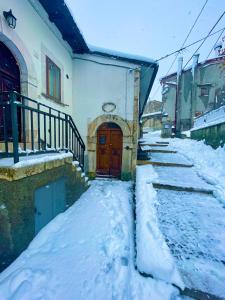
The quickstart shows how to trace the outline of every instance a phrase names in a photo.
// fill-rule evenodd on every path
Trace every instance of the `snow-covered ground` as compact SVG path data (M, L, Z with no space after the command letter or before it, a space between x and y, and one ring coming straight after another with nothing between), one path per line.
M13 264L0 274L0 300L71 300L78 299L105 300L110 299L118 300L135 299L140 300L175 299L178 291L175 287L162 281L141 276L134 268L133 221L132 203L133 199L132 183L107 180L93 181L91 186L71 208L59 215L44 228L40 232L28 247Z
M215 150L211 146L207 145L202 141L197 141L190 139L179 139L175 138L169 139L160 139L160 131L156 131L153 133L145 134L142 140L149 143L154 143L156 140L169 141L169 145L168 148L177 151L188 159L194 166L195 172L207 182L214 185L214 193L217 198L218 199L225 204L225 147L220 147Z
M195 169L199 175L201 177L209 183L214 185L215 192L214 193L217 198L218 199L225 204L225 147L220 147L215 150L211 146L207 145L202 141L197 141L189 139L175 139L170 139L170 144L174 149L178 151L191 161L194 165Z
M136 245L137 249L136 262L139 271L146 274L154 276L154 277L176 285L183 289L184 285L176 267L173 257L171 254L167 244L159 228L155 206L157 195L151 183L148 183L149 179L153 180L158 177L154 171L152 166L145 166L137 167L137 171L136 178L137 176L136 189Z
M158 221L160 229L164 236L178 267L185 284L188 288L192 288L218 296L225 296L225 287L224 283L225 273L225 210L219 202L215 198L210 195L199 193L193 193L181 191L175 191L161 189L157 191L157 201L156 205Z
M163 167L149 165L145 166L139 166L137 170L137 200L137 253L137 265L139 269L158 278L162 278L168 282L172 282L181 287L183 287L178 280L180 276L186 287L221 297L225 296L225 287L224 283L225 273L225 186L225 148L219 148L215 150L201 142L188 139L160 139L160 132L145 134L141 142L153 144L157 141L166 141L170 144L162 149L176 150L178 153L158 153L159 159L162 155L164 161L167 157L182 155L195 166L191 168ZM187 188L192 187L203 192L171 190L168 186L161 189L153 188L159 184ZM155 254L146 259L147 253ZM156 268L156 264L160 256L160 262ZM176 269L176 276L173 275ZM152 157L156 153L151 153Z
M120 300L153 300L180 299L176 286L182 289L186 286L223 297L225 293L224 281L225 275L225 208L225 148L215 150L201 142L191 140L167 139L169 146L161 147L177 151L177 153L162 153L156 157L163 155L170 158L174 154L176 158L184 157L195 166L191 168L163 167L149 165L137 167L136 200L136 261L134 247L133 190L131 183L109 180L94 180L91 186L71 208L59 215L42 230L15 262L0 274L0 300L72 300L77 299ZM193 193L154 188L154 183L159 183L198 188L213 191L213 195L205 193ZM145 135L142 141L153 143L160 140L159 131ZM136 263L140 272L153 276L153 278L142 276L135 268Z

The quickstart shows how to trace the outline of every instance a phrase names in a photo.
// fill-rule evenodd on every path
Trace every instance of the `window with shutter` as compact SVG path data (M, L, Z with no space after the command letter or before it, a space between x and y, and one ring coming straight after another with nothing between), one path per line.
M48 97L58 102L61 102L61 71L59 67L48 57L46 55L46 93Z

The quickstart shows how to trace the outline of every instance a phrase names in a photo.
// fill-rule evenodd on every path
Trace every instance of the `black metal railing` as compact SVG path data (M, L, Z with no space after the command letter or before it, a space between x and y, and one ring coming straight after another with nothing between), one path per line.
M84 157L85 145L71 116L54 108L24 96L14 91L12 92L0 92L0 140L1 146L0 153L0 157L13 157L16 164L19 160L19 155L36 154L51 152L69 151L73 154L73 158L79 162L82 170L84 166Z

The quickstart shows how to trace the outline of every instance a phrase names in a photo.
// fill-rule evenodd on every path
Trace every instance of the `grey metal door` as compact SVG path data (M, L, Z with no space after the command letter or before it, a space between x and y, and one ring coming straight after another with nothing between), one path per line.
M47 224L57 215L65 210L66 203L65 198L65 178L62 178L58 180L45 186L41 187L36 190L34 195L35 203L35 234L36 234Z
M54 217L60 213L64 211L65 211L66 206L65 195L65 179L63 178L57 181L53 184L53 217Z

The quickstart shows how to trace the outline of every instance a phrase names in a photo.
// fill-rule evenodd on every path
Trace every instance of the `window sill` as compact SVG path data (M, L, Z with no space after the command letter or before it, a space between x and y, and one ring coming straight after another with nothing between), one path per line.
M69 107L69 105L61 102L58 100L52 98L47 95L48 94L42 93L41 96L42 96L49 101L54 102L52 103L57 104L64 107Z

